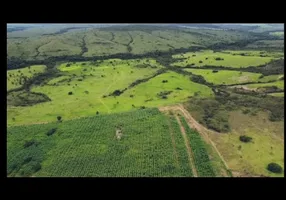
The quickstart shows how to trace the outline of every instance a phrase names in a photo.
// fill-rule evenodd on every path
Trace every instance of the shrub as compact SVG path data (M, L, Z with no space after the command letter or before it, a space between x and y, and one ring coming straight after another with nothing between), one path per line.
M252 139L252 138L245 135L241 136L239 138L241 142L243 142L247 143L253 140Z
M133 96L135 95L130 95L131 98L135 97Z
M74 93L72 92L68 92L68 95L72 95Z
M269 165L268 163L267 169L272 172L275 173L282 173L282 168L279 164L275 163L270 163Z
M194 57L197 55L192 55Z
M57 120L60 121L61 121L62 117L61 116L57 116Z
M167 83L169 81L167 80L163 80L162 83Z
M89 94L89 92L87 91L85 91L85 94Z
M46 135L49 136L53 135L56 131L56 128L53 128L49 130Z
M78 79L78 81L82 81L84 79Z
M262 75L258 77L260 78L258 79L262 79L264 76L264 75Z
M97 110L96 115L99 115L99 112Z
M144 106L139 107L142 109L143 109L147 108Z
M70 67L72 65L70 64L66 64L66 67Z
M199 63L203 63L204 62L200 60Z
M216 73L218 72L218 70L214 70L211 72Z
M118 96L122 94L120 93L124 93L123 92L119 90L115 90L111 95L114 96Z
M182 88L178 87L177 86L176 90L182 90Z
M218 57L214 59L218 61L221 60L225 60L222 58Z

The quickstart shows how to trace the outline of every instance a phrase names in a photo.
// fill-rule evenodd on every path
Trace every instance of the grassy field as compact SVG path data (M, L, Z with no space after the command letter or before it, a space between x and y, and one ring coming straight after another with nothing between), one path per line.
M225 50L227 51L222 51L223 53L227 53L233 55L239 55L243 54L245 56L259 56L261 55L267 57L279 58L283 58L284 57L284 53L279 51L266 51L260 50L262 51L256 50L245 50L237 51Z
M47 177L54 176L65 177L69 176L76 177L185 177L189 177L193 176L192 169L188 163L187 152L181 132L177 122L174 118L170 119L156 109L145 109L137 111L84 118L69 121L57 122L47 124L24 126L17 126L8 128L7 142L7 175L14 177L28 176L37 177ZM194 133L195 135L190 135L191 138L196 135L196 139L191 144L195 154L196 166L199 170L199 176L216 176L215 172L206 170L206 163L209 170L213 167L208 163L203 162L208 156L205 150L202 153L201 148L204 142L200 139L198 133ZM171 142L174 136L175 144ZM198 156L204 152L204 157Z
M22 86L24 81L20 81L24 78L22 77L26 77L28 79L36 75L45 71L46 70L46 66L42 65L33 65L35 66L26 67L21 69L13 70L8 70L7 73L7 91L11 90L12 89L18 88Z
M284 89L284 81L282 80L280 81L273 82L267 83L263 83L253 84L243 85L246 87L252 89L260 88L261 87L272 86L276 86L281 89Z
M239 175L250 175L279 176L283 176L283 174L276 174L269 172L266 168L269 163L274 162L280 164L284 168L284 121L278 122L269 122L266 112L259 112L256 116L246 115L239 111L232 111L229 120L233 130L228 134L222 134L218 135L214 134L210 134L211 139L215 142L217 147L227 162L233 172L238 172ZM246 135L253 138L253 142L249 143L244 143L239 140L239 135Z
M280 97L284 97L284 92L279 92L281 93L277 92L279 93L269 93L269 95Z
M71 56L76 55L81 55L87 57L116 54L117 53L127 53L138 54L159 51L167 51L171 49L186 48L194 46L200 46L205 47L219 42L227 43L234 42L239 40L252 38L253 37L246 33L240 33L228 31L208 30L198 30L166 28L142 26L138 26L99 28L76 29L61 33L57 33L64 28L68 28L68 25L59 27L57 26L52 26L43 31L43 27L37 28L31 28L21 31L9 32L7 41L8 57L15 57L27 60L40 60L51 57L67 55ZM86 51L82 52L83 47L85 47ZM55 34L53 35L43 35L45 34Z
M34 86L31 91L45 94L52 100L50 101L29 106L23 107L8 106L8 125L16 125L55 121L57 116L62 116L64 120L87 116L91 116L97 113L109 113L140 109L141 106L150 107L155 107L185 101L190 96L198 95L203 97L212 96L213 92L206 86L199 84L190 81L188 77L172 72L168 72L157 76L147 81L129 89L119 96L108 96L116 90L122 91L132 83L139 79L147 78L154 75L162 66L150 59L124 61L119 59L112 59L97 63L83 62L73 64L69 63L65 63L57 66L63 75L50 80L45 84L41 86ZM170 94L160 94L160 92L170 92ZM169 81L163 84L163 80ZM8 97L12 101L14 97ZM72 91L72 95L67 94ZM145 66L143 63L149 63ZM66 64L70 64L69 68Z
M278 32L270 32L270 35L278 36L283 37L284 36L284 32L280 31L276 31Z
M194 66L198 66L198 67L207 65L218 66L231 67L236 68L253 66L257 66L265 64L271 61L275 57L269 57L251 56L247 56L235 55L228 53L218 52L214 52L210 50L206 51L203 51L186 53L184 54L174 55L173 58L182 58L185 60L179 61L178 61L172 64L173 66L184 67L193 64ZM216 58L221 58L224 60L216 60Z
M246 48L260 49L267 48L275 48L280 49L284 48L284 40L280 39L282 40L260 40L247 45Z
M191 72L194 74L198 75L202 75L205 79L207 81L214 84L232 84L250 82L255 82L259 80L261 81L276 80L278 76L279 75L274 75L270 77L263 77L265 78L261 79L258 78L262 75L258 73L243 72L237 71L221 70L217 71L219 72L213 73L213 70L201 69L185 69L185 71Z

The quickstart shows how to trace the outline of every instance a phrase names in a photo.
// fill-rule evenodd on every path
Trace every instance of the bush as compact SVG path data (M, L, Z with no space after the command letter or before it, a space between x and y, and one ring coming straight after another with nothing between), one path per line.
M182 88L178 87L177 86L176 90L182 90Z
M89 92L87 91L85 91L85 94L89 94Z
M282 168L279 164L275 163L270 163L269 165L268 163L267 169L272 172L275 173L282 173Z
M243 142L247 143L252 141L252 138L245 135L241 136L239 138L241 142Z
M139 107L142 109L143 109L147 108L144 106Z
M78 79L78 81L83 81L83 79Z
M214 59L218 61L221 60L225 60L222 58L218 57Z
M53 135L56 131L58 129L55 128L53 128L49 130L46 135L49 136Z
M211 72L216 73L218 72L218 70L214 70Z
M57 120L60 121L61 121L62 117L61 116L57 116Z
M68 95L72 95L74 93L72 92L68 92Z
M130 95L131 98L135 97L133 96L135 95Z
M203 63L204 62L200 60L199 63Z
M167 80L163 80L162 83L167 83L169 81Z
M72 65L70 64L66 64L66 67L70 67Z
M96 115L99 115L99 112L97 110Z

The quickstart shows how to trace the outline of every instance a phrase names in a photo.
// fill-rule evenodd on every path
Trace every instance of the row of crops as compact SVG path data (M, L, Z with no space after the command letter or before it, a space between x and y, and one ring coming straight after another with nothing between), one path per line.
M175 152L175 153L177 156L178 161L179 165L180 175L186 177L191 177L193 176L192 169L190 165L186 148L184 140L178 123L174 116L170 116L169 118L171 125L172 128L171 133L175 142L175 148L174 146Z
M191 174L191 172L182 173L177 169L167 117L158 111L158 109L144 109L131 112L82 118L69 121L51 123L26 126L9 127L7 131L7 176L36 176L76 177L174 177ZM119 141L116 137L116 130L120 128L123 135Z
M215 173L212 166L206 149L205 144L200 135L198 132L190 128L187 123L184 117L181 116L180 119L184 128L189 139L193 154L194 158L195 165L197 170L198 176L207 177L214 177L215 175Z

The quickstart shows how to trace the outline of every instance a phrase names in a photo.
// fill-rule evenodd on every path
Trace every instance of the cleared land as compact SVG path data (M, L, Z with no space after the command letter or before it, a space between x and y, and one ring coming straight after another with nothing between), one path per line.
M174 55L173 58L183 59L180 61L178 61L172 64L174 66L183 67L192 65L198 67L209 65L210 66L220 66L238 68L242 67L257 66L265 64L271 61L275 57L270 57L250 56L251 55L246 56L230 54L231 53L214 52L210 50L207 51L191 52L183 54Z

